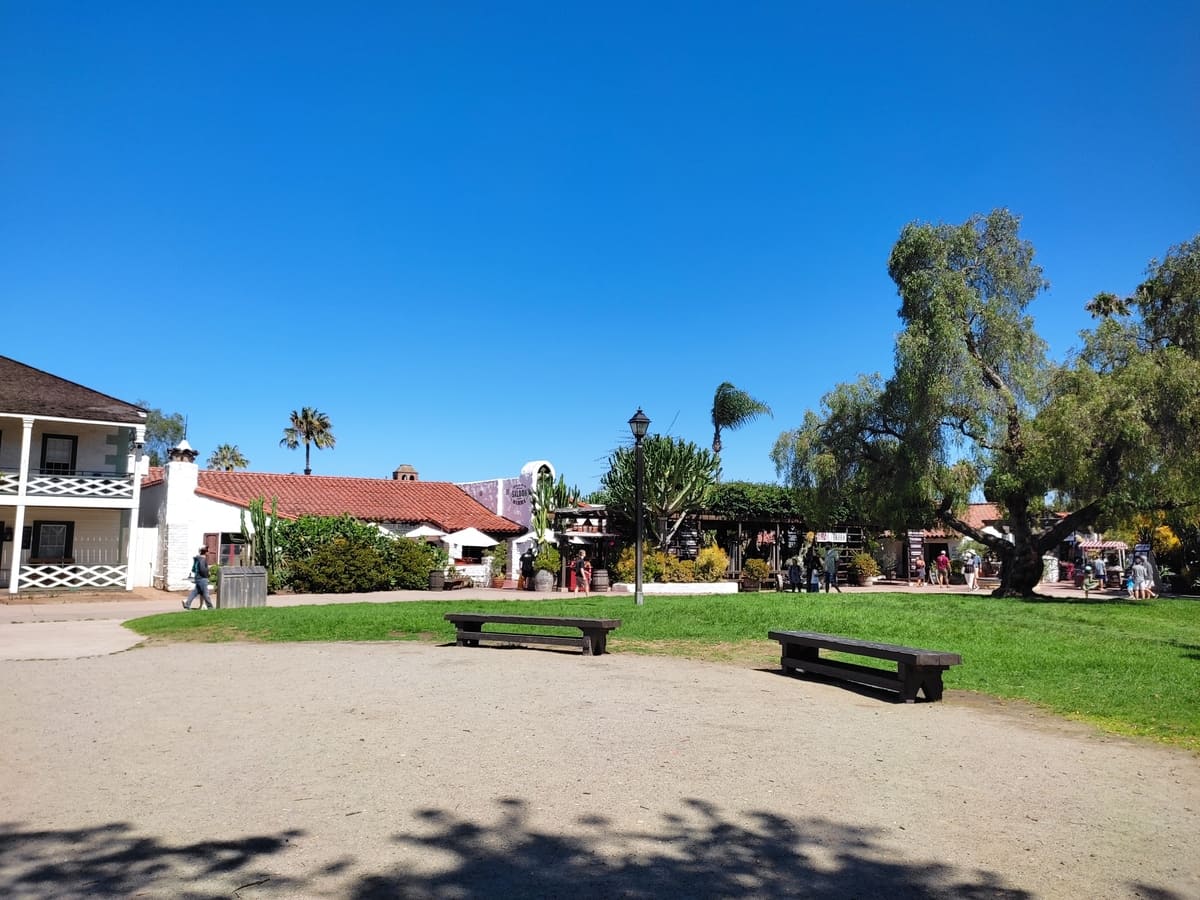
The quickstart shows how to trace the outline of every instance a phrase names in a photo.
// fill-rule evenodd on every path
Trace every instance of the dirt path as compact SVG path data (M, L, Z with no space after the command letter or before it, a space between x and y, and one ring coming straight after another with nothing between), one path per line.
M942 704L896 705L849 690L740 666L624 654L587 659L572 653L398 644L158 645L100 658L0 663L0 821L0 894L9 897L129 896L352 897L1028 897L1200 897L1200 761L1186 753L1111 737L1018 707L985 702L952 692Z

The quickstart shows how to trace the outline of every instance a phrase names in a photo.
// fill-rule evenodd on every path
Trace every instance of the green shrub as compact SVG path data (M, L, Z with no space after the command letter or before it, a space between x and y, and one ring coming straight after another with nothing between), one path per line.
M650 545L643 543L643 582L661 582L666 580L671 557L659 550L652 549ZM635 554L636 546L628 546L621 551L615 568L619 582L634 583L636 565Z
M428 587L428 572L445 568L447 557L445 550L434 545L385 533L375 526L344 516L306 516L294 521L281 521L277 539L283 577L291 588L300 592L323 592L336 593L399 589L422 589ZM346 559L340 562L332 557L345 553Z
M727 570L729 562L727 554L720 548L714 545L703 548L699 553L695 562L695 577L697 581L710 583L720 581L724 576Z
M293 560L291 568L292 585L301 592L322 593L342 593L378 591L389 587L383 556L376 547L360 543L352 543L344 538L336 538L316 548L306 559Z
M672 556L667 558L667 563L665 573L665 580L674 583L690 583L696 581L695 560L682 560Z
M559 574L561 563L561 557L558 550L551 545L545 544L540 549L534 560L534 567L535 571L548 571L555 575Z
M878 563L868 552L860 551L852 556L849 566L849 572L852 577L862 580L879 576L882 572Z
M742 573L744 577L751 579L756 579L760 581L768 579L770 575L770 568L767 562L761 559L752 558L745 561L742 568Z

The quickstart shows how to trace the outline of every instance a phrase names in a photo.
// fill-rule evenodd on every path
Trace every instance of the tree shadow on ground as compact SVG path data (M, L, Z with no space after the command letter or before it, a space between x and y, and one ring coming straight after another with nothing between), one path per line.
M525 801L506 798L499 821L488 828L452 813L434 809L421 810L417 819L427 828L423 834L396 834L393 839L405 858L435 858L445 865L435 873L417 872L403 865L388 873L364 877L350 895L358 900L382 898L667 897L724 897L887 898L895 900L938 897L1019 899L1033 894L1007 885L998 873L965 870L935 861L911 862L897 860L878 830L849 826L818 818L786 818L773 813L755 812L731 820L705 800L685 800L678 814L665 814L645 830L621 831L602 815L579 816L580 834L537 832L530 827Z
M226 878L231 880L230 891L265 878L275 889L288 887L286 878L254 868L258 860L281 852L303 832L295 831L230 840L205 840L173 846L135 832L128 823L115 823L89 828L54 830L24 830L16 823L0 823L0 897L85 897L130 896L149 891L167 890L172 898L213 897L211 889L188 891L187 882Z

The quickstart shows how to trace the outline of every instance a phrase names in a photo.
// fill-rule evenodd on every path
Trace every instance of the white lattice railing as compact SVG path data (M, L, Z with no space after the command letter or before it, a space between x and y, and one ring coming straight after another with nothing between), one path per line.
M108 499L127 499L133 497L133 476L129 474L86 474L62 475L30 474L26 490L27 496L56 497L90 497Z
M22 590L62 588L103 588L108 587L125 588L127 567L123 565L22 565L20 571L20 586Z
M18 488L19 474L17 469L0 469L0 494L9 494L14 495L18 493Z

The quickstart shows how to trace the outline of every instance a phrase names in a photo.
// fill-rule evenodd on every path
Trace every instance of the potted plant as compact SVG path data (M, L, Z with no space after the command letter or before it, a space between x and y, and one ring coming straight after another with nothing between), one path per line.
M561 559L558 549L548 544L541 546L534 560L534 591L546 592L553 590L556 577L560 569Z
M867 551L859 551L852 556L849 565L849 573L856 583L864 586L870 584L872 580L881 574L881 570L877 561Z
M770 575L770 568L765 560L753 558L745 561L742 566L740 588L745 591L756 591L761 589L763 581L767 580Z
M491 584L493 588L501 588L504 584L508 550L508 544L506 541L500 543L494 548L490 566L491 574Z

